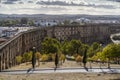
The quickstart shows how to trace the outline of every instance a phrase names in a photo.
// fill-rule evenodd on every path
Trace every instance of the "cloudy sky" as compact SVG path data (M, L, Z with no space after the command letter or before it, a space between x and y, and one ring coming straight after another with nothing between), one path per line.
M1 0L0 7L0 14L80 14L97 15L120 15L120 0Z

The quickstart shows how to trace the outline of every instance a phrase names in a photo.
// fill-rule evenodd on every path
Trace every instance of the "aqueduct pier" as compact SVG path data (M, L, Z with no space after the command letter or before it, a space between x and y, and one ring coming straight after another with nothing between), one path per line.
M88 43L99 42L105 44L110 42L110 35L116 33L120 32L120 24L86 24L84 25L72 25L56 26L50 27L38 28L24 32L21 33L15 36L11 39L8 41L4 43L0 46L0 71L7 69L13 66L17 65L16 62L16 56L21 55L25 52L30 51L30 50L34 45L38 51L40 51L41 45L41 41L46 37L50 37L58 39L60 41L75 39L81 40L84 43Z

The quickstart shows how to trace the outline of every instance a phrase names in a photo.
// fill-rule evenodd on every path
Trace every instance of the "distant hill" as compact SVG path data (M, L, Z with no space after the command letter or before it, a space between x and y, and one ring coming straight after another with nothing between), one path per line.
M0 14L0 20L4 19L2 18L7 19L12 19L17 18L26 17L37 20L41 19L52 20L58 20L62 21L67 19L72 20L74 20L80 18L87 18L93 20L119 20L120 22L120 15L83 15L85 14L79 15L70 15L64 14L66 15L62 14L64 15L53 15L39 14L35 14L31 15L23 14L20 15L16 14L6 15L8 14Z
M120 2L120 0L107 0L110 1Z

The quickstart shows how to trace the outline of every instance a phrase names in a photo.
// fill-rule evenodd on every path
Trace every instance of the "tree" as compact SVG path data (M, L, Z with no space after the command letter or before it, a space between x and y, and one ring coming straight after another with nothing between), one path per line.
M112 60L115 56L117 49L116 51L116 47L115 44L108 44L103 50L103 55L106 59L107 57L108 64L108 68L110 68L110 60Z
M62 45L62 53L70 55L76 54L77 53L78 55L79 51L79 47L80 48L82 44L79 40L73 40L75 39L71 40L70 42L64 41L64 43Z
M13 20L12 23L14 25L16 25L20 23L18 20Z
M87 50L86 48L84 54L83 59L83 63L85 68L86 68L87 58Z
M55 71L58 66L59 62L58 54L56 52L55 57Z
M8 20L4 21L4 26L12 26L12 21L11 20Z
M73 49L73 53L77 53L78 55L78 51L82 44L81 43L79 40L71 40L71 42L70 42Z
M96 56L96 61L99 61L100 65L101 68L101 62L105 62L106 59L105 58L102 52L97 52L96 55L93 56Z
M70 42L66 41L64 41L62 45L61 52L62 50L62 54L63 53L66 55L72 55L73 53L72 44L71 46Z
M63 23L65 25L70 25L70 23L71 25L70 20L64 20Z
M89 48L90 47L86 44L81 44L80 48L79 46L79 51L78 51L80 56L84 56L85 49L87 48L87 52Z
M33 21L31 20L29 21L28 22L29 27L30 26L34 26L35 25Z
M37 48L33 47L32 58L32 64L33 70L35 67L36 61L35 52L36 54L36 49Z
M104 62L106 60L104 55L103 52L97 52L96 56L98 60L99 58L100 60L100 61Z
M42 53L47 53L45 54L54 53L58 53L60 51L61 45L60 47L60 42L58 40L51 38L46 37L43 41L41 45L42 45Z
M21 17L20 23L23 24L27 24L28 22L28 18L23 17L22 19Z
M117 51L115 55L114 54L116 62L119 64L120 64L120 44L116 44L116 47Z
M88 45L84 45L84 51L83 60L84 68L86 68L87 59L87 55Z
M107 59L108 63L108 68L110 68L110 61L114 61L112 62L117 63L119 64L120 58L120 44L108 44L103 50L103 56Z
M115 40L120 40L120 36L115 35L116 36L111 37Z
M101 47L99 43L95 42L90 46L90 47L88 51L88 55L89 57L93 57L95 54L101 50Z

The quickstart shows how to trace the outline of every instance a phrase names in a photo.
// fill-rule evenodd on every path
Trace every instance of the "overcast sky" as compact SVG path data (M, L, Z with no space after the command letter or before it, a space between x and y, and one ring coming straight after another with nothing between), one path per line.
M5 0L2 0L0 6L0 14L81 14L98 15L120 15L120 0L7 0L9 1Z

